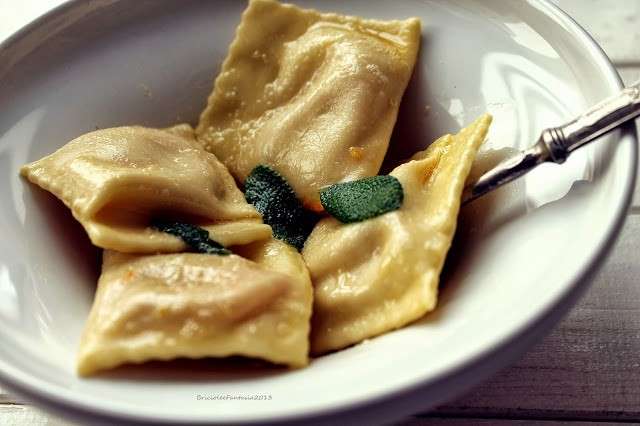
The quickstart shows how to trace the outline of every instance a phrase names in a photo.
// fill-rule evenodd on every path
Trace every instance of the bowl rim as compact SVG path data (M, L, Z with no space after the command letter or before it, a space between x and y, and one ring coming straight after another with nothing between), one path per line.
M382 413L391 404L404 400L404 414L411 408L428 408L415 399L411 401L410 395L415 395L419 390L436 385L444 386L439 390L441 402L475 385L509 362L514 360L548 331L566 312L587 288L593 276L605 262L625 222L634 191L638 165L638 135L636 125L631 121L620 128L620 141L629 141L631 152L624 182L623 196L615 207L603 239L586 262L586 266L570 281L559 295L541 311L536 313L516 328L480 351L428 378L417 376L412 382L354 400L348 400L336 405L272 417L268 419L269 423L294 422L312 419L325 421L332 417L343 416L347 418L365 407L369 407L382 416L369 417L381 421L386 417L392 419L392 415ZM215 420L198 416L163 417L131 412L116 411L105 405L93 404L72 391L60 393L60 389L39 378L25 373L0 358L0 383L6 388L56 413L72 418L133 423L176 424L209 424L221 422L225 424L256 423L266 420L249 415L244 418ZM564 11L550 0L529 0L551 19L568 31L583 47L600 71L608 90L612 95L624 87L623 83L611 61L592 36ZM59 19L83 4L82 0L65 0L64 2L38 17L0 43L0 56L9 51L14 44L31 35L41 26L55 19ZM444 383L452 376L466 377L453 385ZM109 5L123 1L111 0ZM522 341L518 348L512 343Z

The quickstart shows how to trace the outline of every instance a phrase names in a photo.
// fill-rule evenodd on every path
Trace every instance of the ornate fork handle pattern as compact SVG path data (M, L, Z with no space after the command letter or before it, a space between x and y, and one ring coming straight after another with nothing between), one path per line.
M467 186L463 195L463 203L467 203L490 191L523 175L543 162L563 163L572 152L611 131L630 120L640 116L640 81L622 90L617 94L600 102L573 120L561 126L543 130L537 142L531 147L501 162L483 175L475 182Z

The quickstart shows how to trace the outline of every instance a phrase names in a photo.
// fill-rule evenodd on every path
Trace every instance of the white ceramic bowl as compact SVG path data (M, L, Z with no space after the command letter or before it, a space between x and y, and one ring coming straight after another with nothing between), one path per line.
M224 423L295 420L327 421L339 414L343 420L385 421L433 406L470 386L513 359L556 322L573 303L608 252L624 220L636 173L636 135L632 126L575 154L565 166L544 165L517 183L466 210L456 245L448 264L438 311L406 328L316 360L308 368L296 371L244 371L210 361L137 367L92 379L78 379L74 373L74 354L95 287L97 257L80 228L58 201L17 177L19 166L49 153L77 135L94 129L135 123L162 127L181 120L196 121L245 4L237 1L111 1L67 3L22 30L0 47L0 378L2 385L59 413L85 420ZM588 105L620 89L620 79L595 42L568 17L547 1L458 0L445 2L410 0L380 1L297 0L300 5L376 18L422 17L424 41L418 65L404 102L390 155L403 158L444 132L452 132L486 110L496 116L488 147L526 147L544 127L559 124ZM271 395L271 401L199 400L198 395L249 395L257 393Z

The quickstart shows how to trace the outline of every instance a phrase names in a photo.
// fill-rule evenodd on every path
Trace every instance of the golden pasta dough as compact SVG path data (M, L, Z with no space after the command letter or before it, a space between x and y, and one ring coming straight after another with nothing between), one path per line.
M415 18L399 21L380 21L307 10L270 0L252 0L243 15L235 37L196 130L198 140L224 163L235 177L242 182L257 164L266 164L282 174L305 204L317 202L319 189L326 185L373 175L378 172L386 152L402 96L413 70L420 42L420 21Z
M181 125L166 131L135 126L106 129L88 133L73 140L52 154L22 167L21 173L34 183L51 192L64 202L85 229L94 245L123 252L143 253L154 252L173 252L185 250L185 244L177 237L153 229L148 225L154 216L168 216L189 221L208 229L212 238L224 245L243 244L271 237L271 228L263 223L257 211L247 203L228 171L213 155L202 150L195 141L192 128Z
M296 250L277 240L270 239L241 248L249 259L234 255L223 256L191 253L152 255L134 255L105 250L102 271L94 303L81 340L78 358L78 373L84 376L126 363L138 363L150 360L166 360L182 357L197 358L239 355L264 359L275 363L298 367L308 363L309 333L312 299L311 283L300 254Z
M342 224L333 218L322 219L312 232L303 249L303 256L309 269L314 287L314 310L312 324L311 348L314 354L342 348L404 325L419 318L436 307L439 276L455 231L463 186L479 147L485 138L492 117L486 114L456 135L448 135L441 138L412 160L396 168L391 174L401 182L404 190L404 200L401 209L358 223Z

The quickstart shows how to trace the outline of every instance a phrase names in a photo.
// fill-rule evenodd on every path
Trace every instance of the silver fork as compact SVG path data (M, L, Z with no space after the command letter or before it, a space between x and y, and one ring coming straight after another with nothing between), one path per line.
M502 161L479 177L476 181L469 184L465 187L462 198L463 205L525 174L539 165L545 162L563 163L571 153L598 138L640 115L640 80L634 84L624 89L619 93L598 103L576 118L564 125L543 130L536 143L532 146Z

